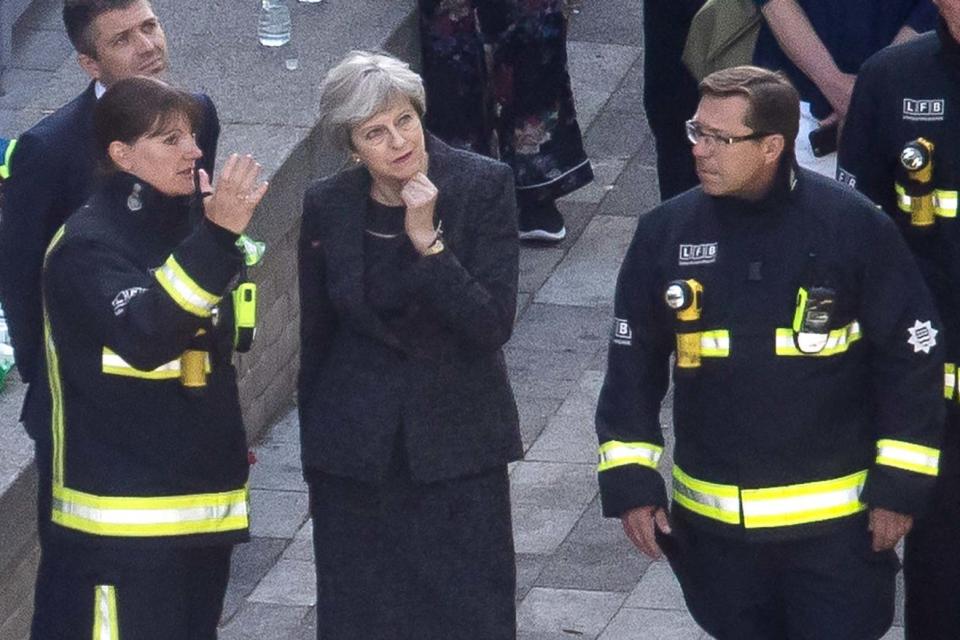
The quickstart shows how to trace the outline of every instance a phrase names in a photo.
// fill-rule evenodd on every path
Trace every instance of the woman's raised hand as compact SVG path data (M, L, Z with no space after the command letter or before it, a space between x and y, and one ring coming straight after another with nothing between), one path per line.
M210 196L204 199L205 215L210 221L237 234L242 233L248 225L254 210L268 189L268 182L257 182L261 167L250 154L243 156L232 154L226 162L216 181L216 187L211 186L210 178L204 170L200 169L199 177L201 192Z
M438 190L422 171L413 177L403 186L400 195L406 207L404 224L405 230L415 249L422 254L433 244L437 236L437 232L434 226L434 214Z

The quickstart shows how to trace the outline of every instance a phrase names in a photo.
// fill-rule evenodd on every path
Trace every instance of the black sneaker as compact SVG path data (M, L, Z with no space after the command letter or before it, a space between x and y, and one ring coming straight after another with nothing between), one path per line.
M566 237L566 231L563 217L557 208L555 202L549 202L527 207L521 207L519 211L519 240L558 243Z

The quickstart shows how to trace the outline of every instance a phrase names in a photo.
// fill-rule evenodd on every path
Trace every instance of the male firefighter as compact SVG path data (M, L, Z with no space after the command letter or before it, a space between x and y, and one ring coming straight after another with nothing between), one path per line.
M838 179L857 188L879 205L898 223L936 300L944 325L943 341L946 347L944 398L947 413L941 470L929 512L917 521L905 543L904 570L906 593L906 635L912 640L956 639L960 634L960 559L953 549L960 536L960 399L956 386L956 371L960 356L960 227L957 220L958 190L960 186L960 0L934 0L941 14L938 29L908 44L884 50L868 60L858 78L841 143Z
M619 275L608 367L597 410L600 461L598 470L604 515L621 518L628 539L651 558L666 552L694 619L718 640L877 639L889 628L893 615L897 559L893 549L924 505L937 477L941 433L943 342L935 305L896 226L858 193L796 166L793 150L798 125L799 95L782 74L753 67L736 67L709 75L700 85L701 101L687 128L701 185L642 215ZM669 512L664 480L656 470L664 447L658 415L669 380L671 353L675 354L673 503Z

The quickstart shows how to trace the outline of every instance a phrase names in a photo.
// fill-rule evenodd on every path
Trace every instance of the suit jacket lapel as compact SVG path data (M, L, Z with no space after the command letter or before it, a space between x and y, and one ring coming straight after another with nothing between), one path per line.
M400 348L400 342L379 318L366 302L363 277L365 268L364 257L364 226L371 179L368 172L361 167L345 171L328 205L331 209L331 242L327 244L329 279L332 297L337 300L354 324L354 329L378 338L391 345Z

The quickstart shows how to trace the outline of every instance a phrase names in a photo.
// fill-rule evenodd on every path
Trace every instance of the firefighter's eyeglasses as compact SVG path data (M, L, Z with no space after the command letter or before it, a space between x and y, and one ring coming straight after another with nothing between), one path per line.
M754 132L750 134L739 136L727 136L711 133L704 132L699 123L692 119L685 122L685 129L687 138L691 144L695 144L702 143L706 149L713 149L719 145L730 146L736 143L763 138L772 134L768 132Z

